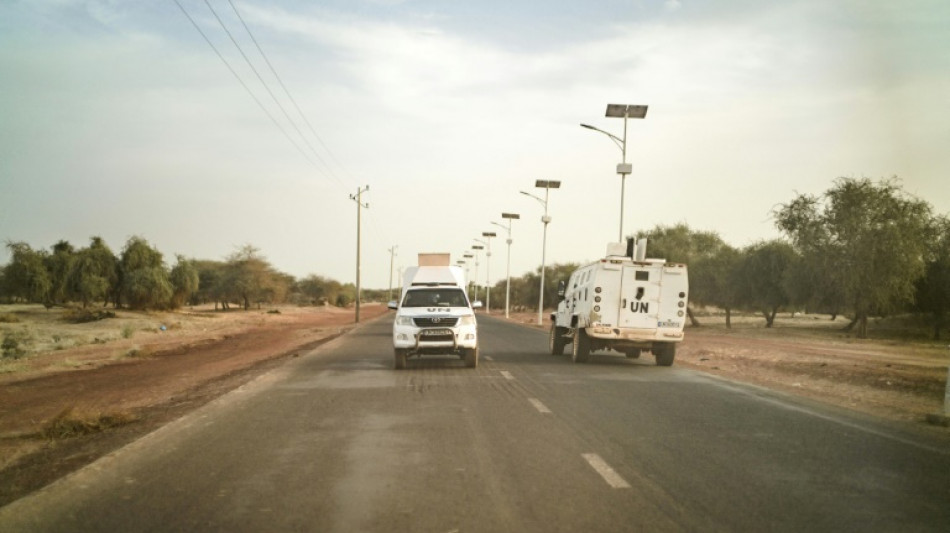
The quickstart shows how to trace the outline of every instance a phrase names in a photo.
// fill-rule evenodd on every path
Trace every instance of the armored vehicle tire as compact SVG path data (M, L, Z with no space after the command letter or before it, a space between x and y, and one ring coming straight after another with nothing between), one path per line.
M675 356L676 343L655 343L652 350L655 357L657 366L672 366Z
M394 357L394 369L399 370L406 368L407 356L407 350L398 348L394 350L395 359Z
M641 355L641 349L637 348L627 348L624 352L627 358L635 359L640 357Z
M477 368L478 358L478 347L464 350L464 360L466 367L473 368Z
M551 355L563 355L564 349L567 342L563 335L565 329L557 327L555 324L552 324L550 332L549 345Z
M591 349L589 336L588 338L585 328L576 328L575 330L572 351L572 361L575 363L586 363L589 359Z

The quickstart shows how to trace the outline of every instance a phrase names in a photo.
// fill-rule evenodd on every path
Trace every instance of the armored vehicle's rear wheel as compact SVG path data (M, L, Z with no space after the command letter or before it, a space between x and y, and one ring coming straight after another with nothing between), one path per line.
M395 354L394 367L397 370L403 369L406 367L407 355L407 350L398 348L394 350Z
M656 360L656 364L659 366L672 366L675 356L676 343L654 343L652 350Z
M464 356L464 361L466 366L470 368L476 368L478 361L478 348L465 349L463 350Z
M550 334L549 345L551 355L563 355L564 348L567 342L563 335L564 333L564 329L558 327L552 323Z
M585 328L575 328L572 356L572 361L575 363L586 363L589 359L591 349L589 336L588 338Z

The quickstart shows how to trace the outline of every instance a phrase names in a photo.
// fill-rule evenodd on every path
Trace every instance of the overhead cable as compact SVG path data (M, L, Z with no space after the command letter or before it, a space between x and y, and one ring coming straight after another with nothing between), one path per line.
M283 134L294 146L308 162L312 165L319 171L327 175L325 171L313 161L303 148L290 136L286 130L276 119L253 92L234 69L184 7L178 0L173 0L207 43L232 74L252 98Z

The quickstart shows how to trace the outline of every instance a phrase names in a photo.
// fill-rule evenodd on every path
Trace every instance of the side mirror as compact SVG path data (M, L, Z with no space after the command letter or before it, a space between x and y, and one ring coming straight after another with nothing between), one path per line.
M559 298L559 299L563 300L566 290L566 281L562 280L558 282L557 294Z
M479 309L483 307L483 305L481 301L477 300L473 302L472 303L472 308L475 309Z
M388 308L394 310L398 309L398 305L397 301L393 300L394 301L389 301L387 305Z

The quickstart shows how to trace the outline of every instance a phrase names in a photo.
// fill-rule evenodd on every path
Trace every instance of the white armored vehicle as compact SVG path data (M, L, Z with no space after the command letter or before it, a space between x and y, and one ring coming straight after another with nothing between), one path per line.
M393 340L396 370L405 368L408 357L426 354L456 354L465 361L466 366L473 368L478 364L478 344L477 325L474 311L465 291L464 269L449 265L449 254L419 254L419 266L406 268L403 278L403 285L399 301L389 302L389 308L397 310L393 328Z
M587 362L592 351L610 349L623 353L630 358L639 357L642 350L650 350L655 357L657 366L670 366L674 362L676 343L683 341L688 297L687 265L667 262L662 259L646 259L646 238L634 244L631 238L625 247L622 243L609 243L606 258L582 267L573 272L566 284L562 280L558 290L560 300L556 312L551 314L552 322L549 345L552 356L562 354L567 344L572 344L572 360L576 363Z

